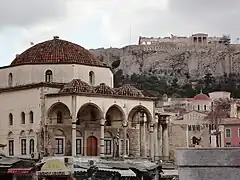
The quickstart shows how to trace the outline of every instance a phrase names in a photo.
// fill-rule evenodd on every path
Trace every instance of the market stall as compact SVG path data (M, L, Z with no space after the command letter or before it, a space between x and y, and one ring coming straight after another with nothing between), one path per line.
M71 169L64 164L64 163L57 159L53 159L51 160L47 160L49 161L45 162L40 171L37 171L37 178L40 180L70 180L72 176L72 174Z

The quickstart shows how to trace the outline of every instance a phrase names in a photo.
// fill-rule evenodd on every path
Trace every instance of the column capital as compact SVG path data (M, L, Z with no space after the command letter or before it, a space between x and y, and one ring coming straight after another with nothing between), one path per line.
M122 126L125 127L129 126L128 125L128 121L127 120L123 120L122 122Z
M100 121L100 125L104 125L106 121L103 117Z
M159 121L159 117L156 113L155 118L155 122L158 123Z

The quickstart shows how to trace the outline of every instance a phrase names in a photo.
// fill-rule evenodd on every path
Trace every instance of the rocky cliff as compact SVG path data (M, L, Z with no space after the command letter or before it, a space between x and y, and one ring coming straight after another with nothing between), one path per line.
M197 46L193 46L177 47L172 44L166 44L162 43L164 44L160 46L140 45L136 45L126 46L122 48L110 48L106 49L102 48L89 50L95 55L102 58L107 64L111 65L115 61L119 61L120 59L120 64L119 68L123 70L123 73L130 75L134 73L139 74L146 72L150 74L154 74L158 76L163 76L168 78L166 79L171 79L172 77L176 77L180 80L185 81L187 76L198 78L202 78L205 74L210 73L216 76L220 76L226 73L238 73L240 69L240 45L217 45Z

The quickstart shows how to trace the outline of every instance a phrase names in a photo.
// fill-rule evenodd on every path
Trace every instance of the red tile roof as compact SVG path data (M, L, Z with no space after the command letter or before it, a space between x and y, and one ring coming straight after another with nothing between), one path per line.
M14 65L35 64L51 64L55 63L64 64L80 64L98 66L106 66L105 64L98 59L93 56L89 51L82 47L78 45L68 41L62 40L55 36L53 40L49 40L35 45L25 51L14 59L11 64L12 66Z
M210 98L205 94L201 93L196 95L193 97L193 100L209 100Z

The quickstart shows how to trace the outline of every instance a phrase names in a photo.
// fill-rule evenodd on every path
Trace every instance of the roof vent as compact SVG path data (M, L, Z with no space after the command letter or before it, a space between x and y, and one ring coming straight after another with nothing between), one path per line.
M59 36L54 36L53 38L56 40L57 39L59 39Z

